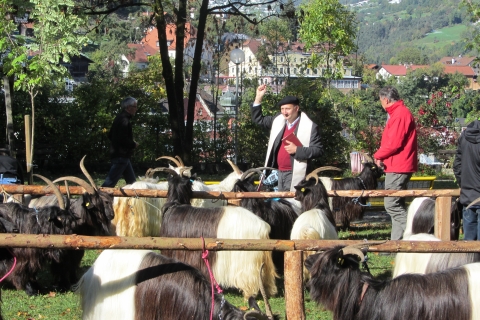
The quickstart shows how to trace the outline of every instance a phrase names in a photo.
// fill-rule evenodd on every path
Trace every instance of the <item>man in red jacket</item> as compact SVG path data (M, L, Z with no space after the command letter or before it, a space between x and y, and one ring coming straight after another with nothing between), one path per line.
M376 152L374 156L376 164L383 167L386 174L385 181L385 190L405 190L412 174L417 171L418 160L417 159L417 138L415 121L411 113L400 98L397 89L391 86L386 86L379 91L380 102L382 106L388 114L387 122L382 136L380 148ZM391 216L392 222L391 240L400 240L406 227L407 213L405 206L405 198L395 197L385 197L384 202L387 213Z

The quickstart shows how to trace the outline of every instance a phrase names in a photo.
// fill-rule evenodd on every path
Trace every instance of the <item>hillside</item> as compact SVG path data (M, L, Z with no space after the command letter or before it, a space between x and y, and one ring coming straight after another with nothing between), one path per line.
M396 0L400 3L391 3L387 0L366 0L362 1L350 0L343 0L342 3L349 6L357 14L359 30L357 41L359 49L359 53L363 55L366 63L389 63L391 58L396 56L400 51L415 48L420 50L423 57L423 63L432 63L447 55L476 54L475 52L467 52L464 46L470 24L469 18L465 9L461 7L458 0Z

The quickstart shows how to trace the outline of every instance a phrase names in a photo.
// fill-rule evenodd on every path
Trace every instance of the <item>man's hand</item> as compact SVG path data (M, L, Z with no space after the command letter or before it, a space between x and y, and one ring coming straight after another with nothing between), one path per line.
M375 164L379 167L383 167L384 165L383 166L383 161L378 159L375 159Z
M261 104L263 97L266 92L266 90L267 86L264 84L259 86L258 86L256 91L256 95L254 103L256 105Z
M297 149L297 147L294 143L289 141L284 141L286 142L286 146L284 147L287 152L287 153L291 154L295 154Z

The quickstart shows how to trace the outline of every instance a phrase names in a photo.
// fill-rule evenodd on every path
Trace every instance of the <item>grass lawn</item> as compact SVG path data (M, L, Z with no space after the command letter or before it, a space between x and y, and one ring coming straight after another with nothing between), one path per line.
M42 319L81 319L81 313L78 296L70 292L62 293L48 287L49 279L47 273L40 273L39 278L40 283L46 287L46 293L33 297L29 297L23 292L6 288L2 288L2 314L5 319L29 319L33 320ZM348 231L338 233L340 239L351 240L363 239L374 240L385 239L390 237L390 222L370 222L354 224ZM391 277L393 266L394 258L387 256L380 256L374 253L369 253L369 268L373 275L386 279ZM306 319L313 320L323 320L332 319L331 314L317 306L309 299L308 292L305 292L305 303ZM283 284L283 279L278 280L279 296L269 300L274 313L279 314L284 320L285 306ZM79 273L85 272L93 263L100 252L99 250L87 250ZM247 308L247 304L239 293L234 291L226 291L226 299L240 308ZM452 180L435 181L434 188L443 189L458 188ZM98 185L102 184L104 176L95 179ZM222 178L213 176L204 180L216 180ZM122 179L117 186L122 186L126 183ZM259 305L263 308L263 300L259 299Z
M462 34L467 30L467 26L463 25L454 25L456 26L442 28L434 31L435 32L430 33L423 38L412 42L413 45L422 47L423 46L434 48L439 48L443 47L448 44L457 43L462 41Z

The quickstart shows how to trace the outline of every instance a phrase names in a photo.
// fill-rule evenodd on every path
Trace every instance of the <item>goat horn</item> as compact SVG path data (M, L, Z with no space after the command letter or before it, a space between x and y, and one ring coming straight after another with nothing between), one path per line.
M466 209L468 209L472 206L480 202L480 197L476 199L468 205Z
M227 159L228 164L229 163L233 170L237 175L241 175L242 173L242 172L238 167L237 165L233 163L230 159Z
M367 162L374 163L374 162L373 158L368 155L368 154L361 152L359 153L364 157Z
M174 162L177 167L182 167L183 165L176 159L172 157L168 156L162 156L156 159L157 162L160 159L166 159L171 161Z
M88 194L95 194L95 192L96 192L94 188L84 180L77 177L71 176L64 176L66 177L61 177L54 180L54 183L66 180L73 182L79 185L85 189Z
M98 187L96 186L95 182L91 176L86 169L84 165L84 161L86 156L86 154L82 159L80 163L80 167L83 173L86 177L90 183L92 187L95 191L98 191Z
M246 178L251 176L254 173L259 173L257 174L262 175L262 173L259 169L255 168L252 168L245 171L240 178L241 181L245 180Z
M153 172L162 171L168 172L173 175L178 175L176 171L170 168L160 167L153 169L149 169L149 171L153 173Z
M249 310L251 311L247 311L244 315L244 320L247 320L249 316L250 317L253 317L259 320L268 320L270 319L256 310Z
M324 167L320 167L314 170L305 177L306 182L307 181L311 178L314 178L316 181L316 185L318 182L318 172L325 171L329 170L342 171L341 169L333 166L322 166Z
M70 193L68 183L66 179L64 182L66 190L66 207L70 207Z
M187 171L191 170L193 168L191 167L182 167L178 170L180 171L180 176L191 177L191 173L188 175L184 175L184 172Z
M343 255L345 255L349 254L358 256L360 258L360 262L364 262L365 261L365 257L363 253L360 249L350 246L349 246L342 249Z
M176 154L175 159L177 159L183 168L184 165L185 166L181 158L177 155Z
M264 300L266 313L268 319L273 319L273 315L272 312L271 307L268 300L265 289L262 279L262 276L264 264L263 262L260 269L260 290Z
M47 185L51 187L53 192L57 198L58 202L58 206L63 210L65 210L66 209L64 200L62 195L60 191L57 186L54 185L54 182L53 182L47 178L38 174L33 174L33 176L35 176L41 179L47 183Z

